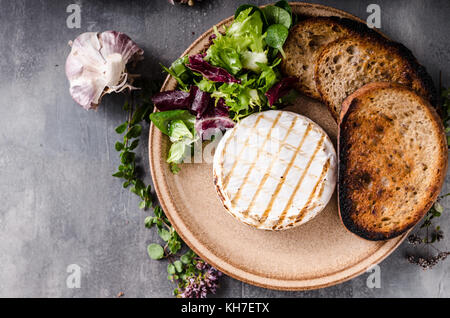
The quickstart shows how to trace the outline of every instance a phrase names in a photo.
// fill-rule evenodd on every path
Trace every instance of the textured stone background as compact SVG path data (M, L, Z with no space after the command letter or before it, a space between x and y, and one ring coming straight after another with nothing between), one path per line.
M145 229L143 223L146 214L139 210L135 196L121 189L121 182L111 177L118 164L118 158L113 146L117 138L114 129L124 118L121 96L107 96L98 112L86 112L71 100L64 72L65 59L70 49L66 43L84 31L114 29L128 33L145 51L146 59L141 66L147 78L163 79L158 63L169 64L199 35L220 20L233 14L236 7L244 1L207 0L193 8L169 5L166 0L150 1L78 1L82 9L82 29L67 29L66 24L66 7L73 1L22 1L0 0L0 243L0 296L91 297L112 297L122 290L129 297L169 297L174 286L166 280L166 262L151 261L146 254L146 246L157 239L156 232ZM304 292L279 292L254 287L229 278L224 278L219 297L395 297L413 296L420 297L450 296L450 260L429 271L424 271L407 263L404 257L410 248L406 243L381 264L381 289L370 289L365 286L368 273L343 284L321 290ZM443 71L443 83L450 86L450 1L400 1L376 0L382 9L382 31L409 47L429 70L437 82L439 70ZM330 1L315 1L341 9L366 19L366 6L374 1ZM67 266L74 263L82 267L81 289L66 289ZM140 151L149 181L146 142ZM449 234L450 218L446 214L441 221L442 226ZM270 1L246 1L262 5Z

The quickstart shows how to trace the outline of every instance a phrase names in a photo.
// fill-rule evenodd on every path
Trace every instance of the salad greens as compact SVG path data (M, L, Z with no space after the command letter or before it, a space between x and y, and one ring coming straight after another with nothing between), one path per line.
M186 155L190 154L191 145L196 141L197 137L195 126L195 117L186 110L169 110L169 111L150 113L150 119L158 129L169 137L172 143L167 160L170 165L172 172L177 173L179 170L178 164L182 162Z
M289 34L289 29L296 19L287 1L281 1L261 9L257 6L245 4L236 9L234 22L221 32L214 26L214 33L210 38L210 44L205 53L178 58L169 68L162 66L164 70L177 80L179 90L162 92L151 99L160 112L152 114L150 118L163 133L169 136L172 143L167 161L178 171L177 164L182 162L185 155L189 153L190 146L197 140L203 140L211 134L205 130L218 129L224 130L231 127L241 119L253 113L269 109L282 107L285 101L284 97L289 94L295 80L294 78L283 79L279 70L280 59L278 53L285 57L283 46Z

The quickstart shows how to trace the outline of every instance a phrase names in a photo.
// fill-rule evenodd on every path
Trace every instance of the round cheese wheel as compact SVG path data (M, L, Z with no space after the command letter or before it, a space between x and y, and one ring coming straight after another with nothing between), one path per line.
M330 139L322 128L306 117L292 112L272 110L253 114L240 121L235 127L227 131L219 143L214 156L213 167L214 180L219 197L228 211L239 220L258 229L273 230L281 230L291 228L307 222L324 209L334 192L336 181L336 152Z

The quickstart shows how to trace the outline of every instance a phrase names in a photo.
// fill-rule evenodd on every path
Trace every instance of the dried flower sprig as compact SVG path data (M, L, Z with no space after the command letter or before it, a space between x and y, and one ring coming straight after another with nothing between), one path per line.
M190 6L194 6L195 2L199 2L202 0L168 0L170 4L175 5L175 3L186 4L188 4Z
M215 294L219 284L219 279L222 275L222 273L213 267L206 263L200 259L196 258L195 263L196 261L195 268L190 274L185 273L185 278L179 282L178 287L175 291L175 295L180 298L205 298L209 293Z
M439 252L437 255L425 258L412 256L412 255L408 256L408 261L412 264L413 264L417 265L421 267L425 270L433 268L436 265L441 261L445 260L450 253L450 252Z

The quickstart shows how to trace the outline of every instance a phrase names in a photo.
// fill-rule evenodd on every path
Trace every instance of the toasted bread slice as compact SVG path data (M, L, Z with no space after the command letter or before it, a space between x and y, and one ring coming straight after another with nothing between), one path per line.
M315 74L316 86L323 101L328 107L335 119L338 120L342 102L345 98L364 85L373 82L392 82L402 84L412 89L429 100L434 106L436 102L436 92L432 81L425 68L418 63L410 51L402 45L380 37L354 35L338 39L328 44L321 52L316 63Z
M361 33L363 29L367 27L357 22L347 19L335 17L313 17L299 22L291 30L288 38L284 46L286 57L282 62L281 66L284 73L289 76L296 76L299 80L296 85L296 89L308 96L316 99L320 99L320 95L316 88L314 77L315 63L320 53L323 46L339 38L345 37L357 33Z
M347 229L363 238L370 240L380 240L389 239L404 233L418 222L427 212L437 198L443 184L447 168L447 143L442 123L435 109L431 107L428 101L407 87L389 83L371 83L358 90L344 101L339 128L338 143L339 166L338 171L338 196L340 217Z

